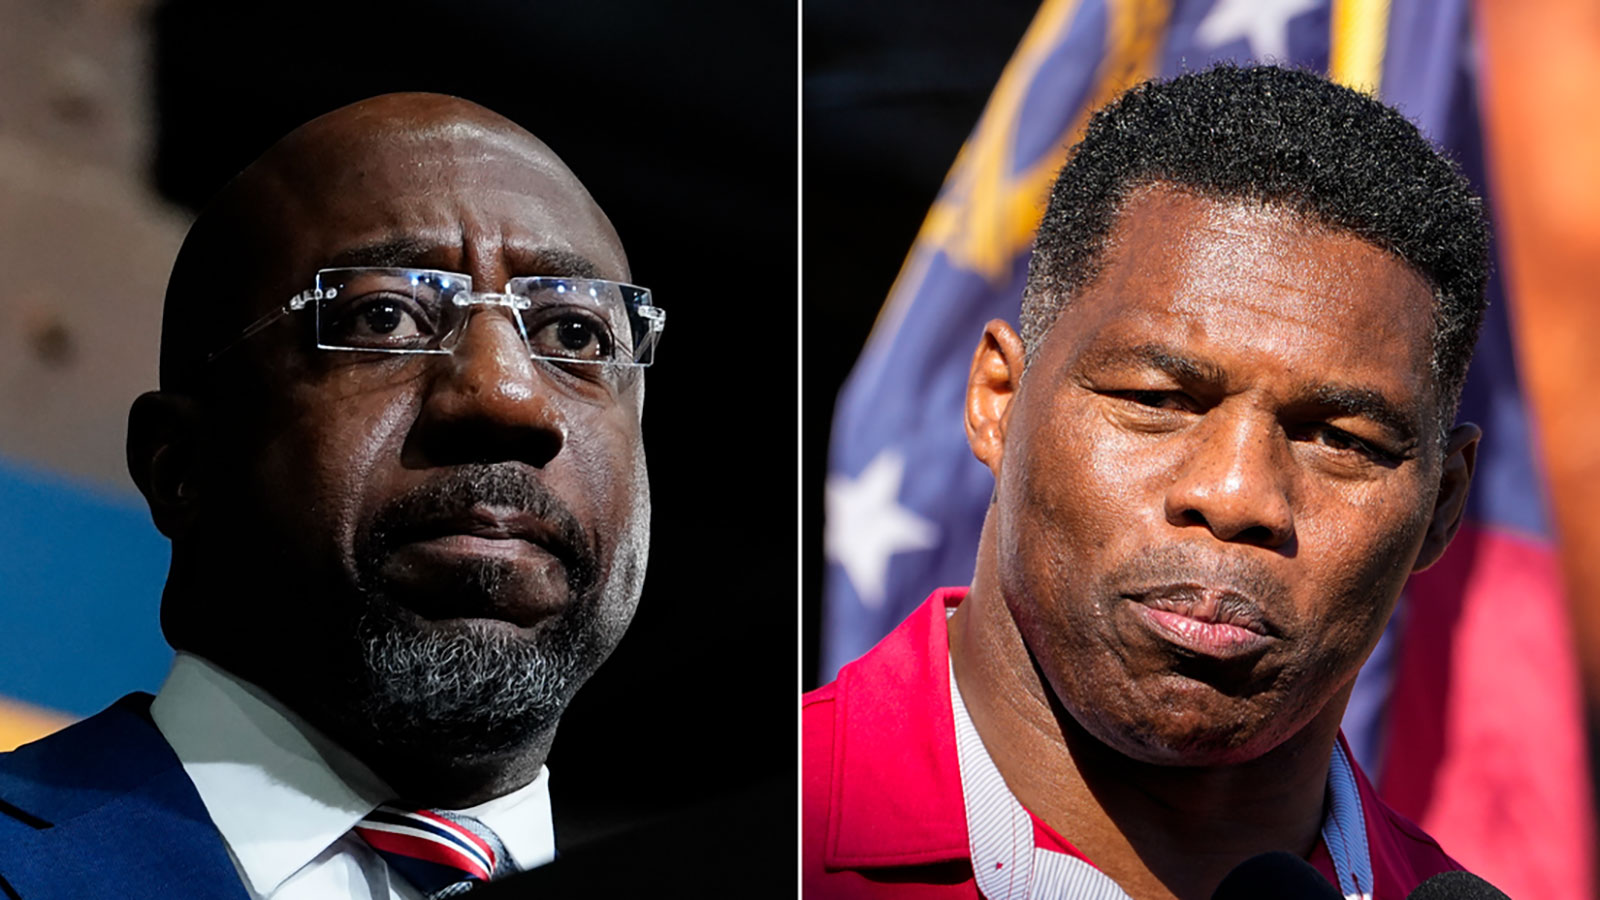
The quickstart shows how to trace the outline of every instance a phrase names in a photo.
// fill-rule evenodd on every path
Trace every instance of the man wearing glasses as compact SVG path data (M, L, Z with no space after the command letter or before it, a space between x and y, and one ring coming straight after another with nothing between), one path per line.
M545 762L561 711L621 638L639 599L648 545L649 497L640 431L644 368L652 362L665 315L631 279L619 238L577 179L546 146L507 120L464 101L432 95L387 95L333 112L295 130L228 185L190 231L168 283L161 350L161 390L140 396L129 415L128 467L174 551L161 614L164 632L179 654L158 696L133 695L77 726L0 759L0 891L10 896L435 897L554 858Z

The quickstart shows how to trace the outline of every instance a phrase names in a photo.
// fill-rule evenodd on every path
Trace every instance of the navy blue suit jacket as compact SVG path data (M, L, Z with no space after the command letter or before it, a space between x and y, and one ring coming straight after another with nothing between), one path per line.
M203 804L178 760L149 717L150 694L130 694L100 713L48 737L0 755L0 897L30 900L105 898L216 898L220 900L248 900L248 895Z

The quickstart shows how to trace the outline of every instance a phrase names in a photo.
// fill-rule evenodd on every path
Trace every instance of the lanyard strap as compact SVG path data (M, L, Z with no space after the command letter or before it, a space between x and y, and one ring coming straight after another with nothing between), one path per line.
M1371 900L1375 889L1363 809L1351 762L1342 743L1336 741L1330 762L1328 782L1329 810L1322 827L1322 836L1331 856L1341 892L1347 900Z

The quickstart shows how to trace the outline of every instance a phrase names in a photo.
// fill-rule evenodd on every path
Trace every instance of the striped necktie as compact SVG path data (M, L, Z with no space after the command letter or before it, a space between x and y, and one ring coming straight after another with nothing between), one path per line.
M473 818L438 810L411 810L387 804L380 806L360 821L354 829L390 866L431 900L464 894L478 884L511 869L511 864L500 841L486 825Z

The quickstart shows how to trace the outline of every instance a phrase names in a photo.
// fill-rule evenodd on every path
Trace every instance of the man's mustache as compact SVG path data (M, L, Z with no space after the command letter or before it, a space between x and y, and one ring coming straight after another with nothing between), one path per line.
M454 467L382 503L372 519L363 544L368 559L380 559L408 541L430 522L459 520L482 508L523 513L540 521L543 527L539 542L567 566L569 583L587 582L597 568L596 551L585 538L585 533L574 513L526 467L510 463L493 464L471 464Z

